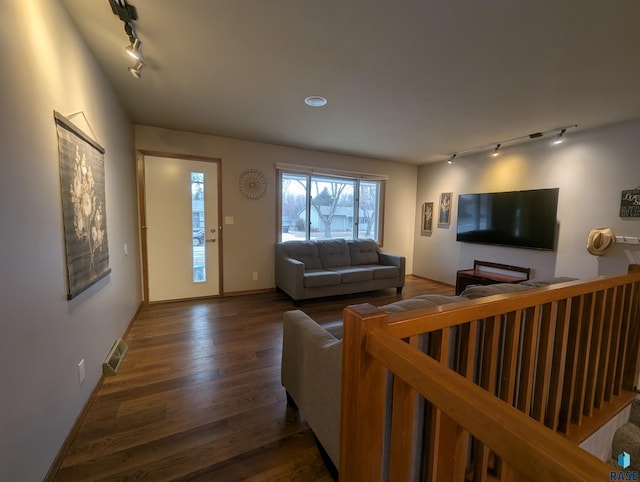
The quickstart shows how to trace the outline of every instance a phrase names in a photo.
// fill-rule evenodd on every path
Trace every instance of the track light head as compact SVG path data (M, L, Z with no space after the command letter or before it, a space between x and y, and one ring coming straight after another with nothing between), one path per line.
M502 144L498 143L495 148L492 154L493 157L495 157L499 155L499 150Z
M566 128L562 128L558 134L557 133L556 138L553 142L554 145L556 145L564 142L565 138L563 137L565 132L566 132Z
M128 70L129 72L134 78L139 79L141 76L141 71L144 67L145 63L139 60L140 61L137 61L134 67L129 67Z
M142 42L137 38L134 38L134 39L130 45L125 48L127 54L133 58L139 61L140 61L142 57L141 46Z
M452 163L453 165L453 162L457 154L455 153L451 155L447 162L451 165Z

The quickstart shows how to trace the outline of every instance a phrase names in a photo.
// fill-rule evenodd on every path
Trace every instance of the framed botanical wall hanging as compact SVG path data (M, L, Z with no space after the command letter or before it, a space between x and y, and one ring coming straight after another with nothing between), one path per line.
M445 193L441 193L440 196L439 203L438 224L447 226L450 224L451 214L451 210L452 192Z
M78 128L60 113L54 111L58 140L59 163L67 275L67 299L73 298L110 273L106 215L104 162L104 148Z
M433 212L434 202L426 202L422 205L421 228L421 235L429 235L432 233L433 223Z

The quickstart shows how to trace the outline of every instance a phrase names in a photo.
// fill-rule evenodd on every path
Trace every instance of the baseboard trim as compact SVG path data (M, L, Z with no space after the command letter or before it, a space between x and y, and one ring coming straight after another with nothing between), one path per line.
M52 464L43 481L44 482L49 482L53 481L57 473L61 467L62 462L67 453L79 430L79 428L86 417L93 402L99 390L102 386L104 377L101 374L101 376L80 413L66 437Z
M267 289L263 289L249 290L241 291L225 292L223 296L226 297L242 296L246 295L255 294L270 293L278 290L275 288L265 288Z
M67 453L76 437L80 427L87 415L91 406L95 400L96 396L103 384L104 376L101 375L99 379L88 398L66 437L46 475L42 482L52 482L60 469L63 461ZM122 336L124 340L129 332L134 322L138 316L143 305L142 301L135 312L128 324Z
M128 335L133 324L139 315L144 303L145 302L141 301L132 317L129 322L124 332L121 337L124 341Z
M174 299L155 301L148 301L142 303L149 305L154 305L171 303L186 302L202 300L209 300L222 299L228 297L240 296L253 294L270 293L277 290L275 288L267 288L263 289L249 290L244 291L222 292L217 295L197 297L187 298Z
M443 282L443 281L433 279L413 274L409 274L411 275L407 275L407 277L410 277L434 282L445 285L450 287L455 288L455 285Z

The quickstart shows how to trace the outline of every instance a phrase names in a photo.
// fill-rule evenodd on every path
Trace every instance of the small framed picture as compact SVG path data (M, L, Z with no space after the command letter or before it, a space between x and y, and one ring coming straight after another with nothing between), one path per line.
M427 235L431 235L432 231L433 223L433 212L434 202L426 202L422 205L421 228L421 235L425 236Z
M621 199L620 208L620 217L625 218L636 218L640 217L640 187L632 190L623 190Z
M440 194L439 204L438 225L449 225L451 217L452 197L452 192Z

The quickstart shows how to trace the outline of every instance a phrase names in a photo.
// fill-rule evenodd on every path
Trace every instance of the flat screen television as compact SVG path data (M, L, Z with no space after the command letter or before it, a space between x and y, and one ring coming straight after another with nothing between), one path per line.
M499 245L546 250L553 250L555 246L557 221L556 220L559 188L542 189L493 193L461 194L458 199L457 241L463 242Z

